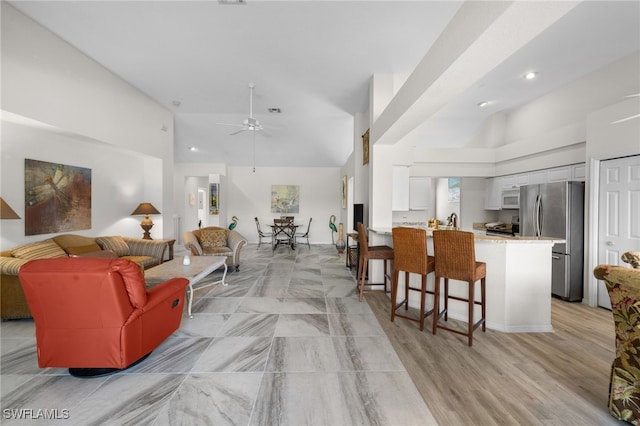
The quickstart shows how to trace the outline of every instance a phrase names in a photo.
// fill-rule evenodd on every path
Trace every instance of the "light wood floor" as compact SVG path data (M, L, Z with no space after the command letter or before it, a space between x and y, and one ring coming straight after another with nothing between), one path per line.
M430 331L432 316L426 318L425 331L420 332L416 323L398 318L390 323L390 301L387 295L371 293L366 298L425 401L440 425L614 425L623 424L609 415L606 405L607 401L610 367L614 357L614 328L611 311L553 299L552 306L553 333L504 333L488 330L484 333L479 329L475 331L473 347L468 348L465 337L439 329L435 337Z

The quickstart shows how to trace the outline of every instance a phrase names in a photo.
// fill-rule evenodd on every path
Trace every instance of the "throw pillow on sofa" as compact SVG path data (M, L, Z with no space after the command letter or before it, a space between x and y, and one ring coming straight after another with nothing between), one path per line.
M15 248L11 252L12 256L18 258L28 260L47 258L54 258L67 257L67 253L51 239L47 239L45 240L31 243Z
M222 229L220 230L208 230L204 229L206 230L202 230L200 243L203 249L221 247L226 247L227 243L227 230Z
M104 250L110 250L114 252L119 256L125 256L129 254L129 247L122 237L118 236L108 236L106 237L97 237L95 240L98 245Z

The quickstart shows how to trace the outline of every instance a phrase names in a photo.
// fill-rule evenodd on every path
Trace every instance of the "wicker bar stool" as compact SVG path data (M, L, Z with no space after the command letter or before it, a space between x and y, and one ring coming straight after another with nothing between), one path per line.
M356 289L359 291L359 301L362 301L363 293L376 292L387 292L387 280L391 278L387 270L387 261L393 261L394 257L394 249L388 246L369 246L365 228L361 222L357 223L359 238L359 264ZM384 264L384 283L372 283L366 282L367 269L369 260L383 260ZM384 290L368 290L364 287L378 286L384 285Z
M485 293L486 263L475 261L475 252L474 235L470 232L451 230L433 230L433 237L435 264L435 282L434 309L436 313L434 317L433 328L434 336L439 328L463 335L468 336L468 345L472 347L473 331L482 324L482 330L486 332L486 312ZM448 299L463 301L468 303L468 328L467 333L438 324L439 319L443 316L446 322L448 318ZM449 279L468 282L468 298L449 295ZM444 309L439 311L440 278L444 278ZM480 301L475 300L474 290L475 284L479 279L481 283L481 289ZM481 305L481 318L474 324L474 308L476 304Z
M426 296L427 293L434 295L434 291L427 290L427 275L435 271L435 261L433 256L428 256L426 240L427 240L426 230L422 229L398 227L392 229L392 233L394 250L394 264L392 281L391 302L391 321L394 321L395 316L420 323L420 331L424 330L424 318L434 312L434 308L425 312ZM421 301L419 318L415 318L405 315L397 313L397 309L404 305L408 311L409 290L420 292ZM397 302L398 281L401 270L405 272L405 293L403 302ZM411 273L421 275L421 288L409 286L409 278Z

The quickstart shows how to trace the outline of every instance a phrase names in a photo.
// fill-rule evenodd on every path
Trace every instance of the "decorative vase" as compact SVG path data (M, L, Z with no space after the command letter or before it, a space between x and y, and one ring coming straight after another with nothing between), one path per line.
M336 248L340 254L343 253L346 246L346 244L343 238L343 225L344 224L340 223L338 229L338 231L339 235L338 240L335 245L336 245Z

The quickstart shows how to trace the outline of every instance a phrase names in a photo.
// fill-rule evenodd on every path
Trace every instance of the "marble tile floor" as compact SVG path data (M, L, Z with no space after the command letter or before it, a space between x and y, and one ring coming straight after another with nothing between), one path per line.
M215 286L195 293L193 319L184 314L181 327L141 363L123 372L101 378L81 379L70 377L66 369L37 367L33 321L29 320L7 321L0 324L1 424L12 425L385 425L433 425L437 424L366 302L358 302L353 274L345 265L345 259L330 245L298 246L295 252L280 246L274 253L269 246L253 245L243 248L241 270L228 275L228 286ZM219 272L207 279L216 280ZM176 247L176 255L181 255L180 247Z

